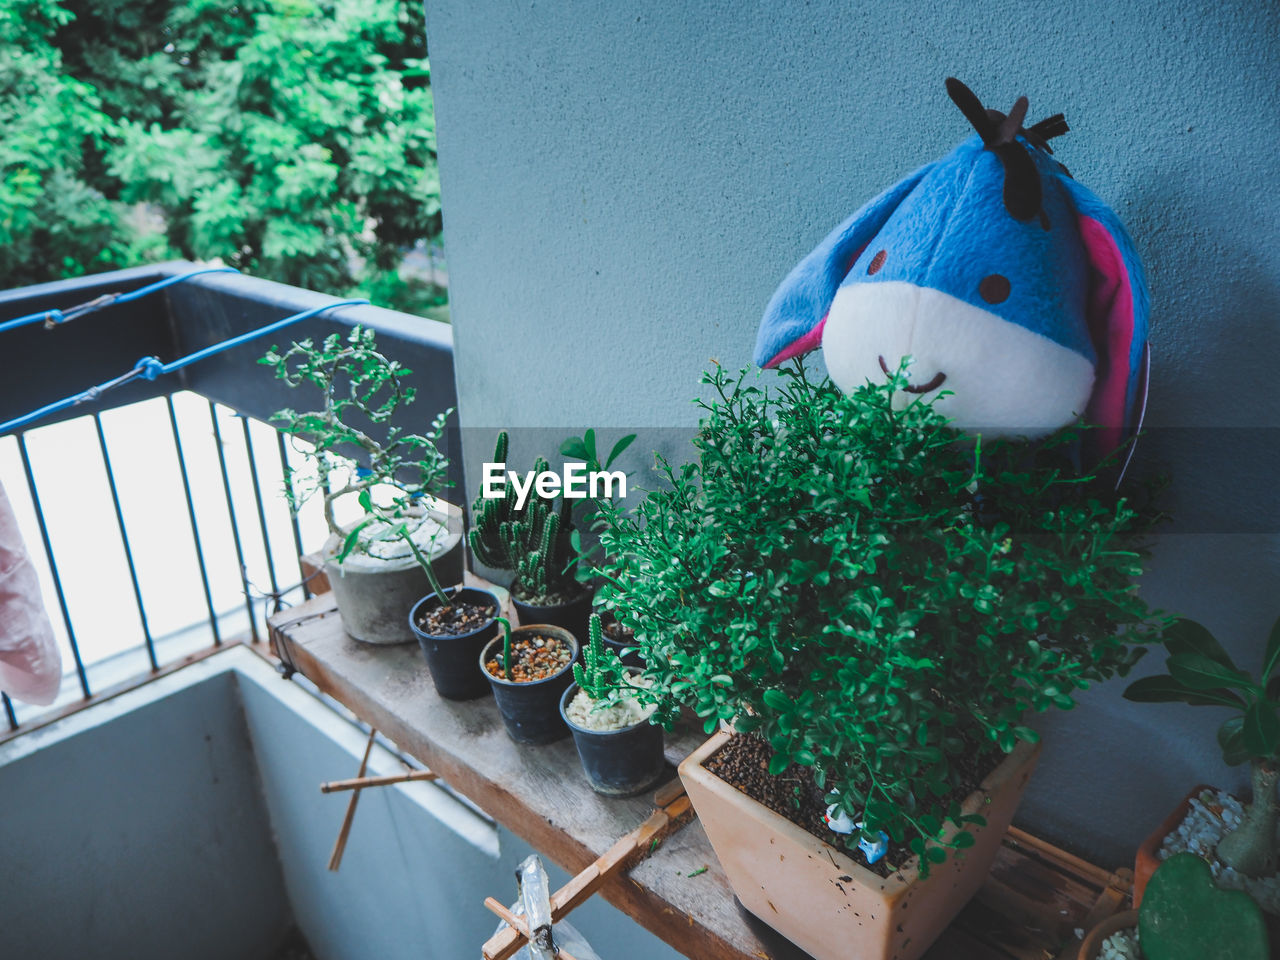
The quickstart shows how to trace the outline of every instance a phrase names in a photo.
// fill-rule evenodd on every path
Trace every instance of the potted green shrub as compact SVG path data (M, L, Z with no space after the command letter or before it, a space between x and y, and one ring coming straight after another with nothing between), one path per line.
M558 494L548 498L531 489L522 508L508 478L504 480L500 497L484 497L483 492L474 500L469 541L476 559L485 566L511 573L510 594L521 624L551 624L566 628L577 638L584 637L592 598L591 588L576 578L572 502ZM503 430L496 441L493 463L507 463L508 434ZM550 464L540 456L534 464L535 477L548 470Z
M693 462L677 468L659 460L666 488L650 492L632 515L607 507L600 601L636 632L662 720L687 704L711 730L733 723L681 764L681 776L735 892L747 908L816 957L917 958L982 882L1038 753L1028 714L1073 705L1072 692L1130 668L1151 628L1151 613L1133 588L1143 554L1134 540L1147 521L1132 505L1070 467L1071 431L1032 445L968 438L953 430L930 402L905 393L905 370L848 395L794 366L775 391L711 370ZM887 839L887 853L873 865L862 860L860 846L879 853Z
M314 466L314 474L287 471L285 493L294 514L308 499L319 494L330 535L322 550L326 572L348 634L367 643L402 643L414 640L405 620L411 604L428 591L442 596L438 571L449 583L462 580L461 532L449 529L447 506L433 499L444 486L448 460L438 447L449 411L438 414L423 434L408 433L387 424L399 409L415 400L407 378L413 372L378 351L374 331L355 327L346 336L331 334L318 346L308 338L280 352L274 346L258 362L272 367L277 377L292 387L312 386L320 392L321 406L311 410L280 409L272 418ZM344 499L355 499L362 513L354 523L340 524L335 506Z
M576 638L565 628L548 624L531 624L512 630L507 619L498 617L502 635L489 641L479 656L479 668L492 689L508 735L518 743L538 745L554 742L568 735L569 731L557 710L561 695L572 681L572 667L580 650Z
M1192 705L1224 707L1233 711L1217 731L1224 761L1231 767L1249 763L1252 787L1251 801L1243 805L1238 823L1229 827L1223 820L1222 809L1238 802L1209 788L1197 787L1176 812L1140 847L1135 867L1135 903L1141 903L1144 889L1160 858L1175 848L1163 842L1192 812L1203 825L1195 830L1194 851L1212 858L1233 880L1246 886L1276 877L1280 862L1275 830L1280 822L1280 798L1277 794L1280 766L1280 619L1271 627L1258 679L1236 666L1227 652L1207 628L1190 619L1180 619L1168 628L1163 638L1167 673L1139 679L1128 687L1124 697L1137 702L1184 702Z
M655 706L641 703L636 694L644 692L644 681L638 678L639 671L625 666L616 652L606 645L600 615L592 614L589 621L589 639L581 664L573 665L574 681L565 691L560 701L560 713L571 732L587 779L596 792L606 796L623 797L633 796L653 786L666 770L662 728L649 722Z

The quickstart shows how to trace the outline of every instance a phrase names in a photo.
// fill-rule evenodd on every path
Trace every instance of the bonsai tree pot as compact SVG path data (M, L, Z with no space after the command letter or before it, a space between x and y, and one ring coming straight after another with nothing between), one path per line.
M1201 784L1192 789L1179 804L1143 842L1135 854L1134 881L1132 900L1135 909L1139 907L1147 884L1155 870L1161 862L1158 853L1166 836L1178 828L1189 812L1192 800L1211 787Z
M549 624L530 624L511 631L512 644L523 636L538 635L554 635L570 646L570 660L554 675L536 681L518 682L493 676L484 665L495 657L502 658L502 636L495 637L485 645L479 657L479 668L492 690L508 734L516 742L534 745L547 744L561 739L569 734L569 729L559 712L560 697L572 681L572 665L579 654L579 644L573 634L563 627Z
M580 688L574 682L564 692L560 700L560 715L572 734L584 772L593 790L605 796L618 797L635 796L653 786L663 775L665 766L663 730L646 719L616 730L593 730L576 724L569 716L569 706Z
M1081 944L1078 954L1078 960L1097 960L1103 944L1108 938L1122 930L1136 928L1138 924L1138 913L1136 908L1110 915L1088 932Z
M444 590L451 600L488 607L490 612L487 621L470 632L459 634L431 634L425 628L425 617L430 611L439 607L441 603L433 592L421 598L412 608L408 617L409 629L417 639L425 657L436 691L444 698L454 700L468 700L487 695L491 690L481 671L476 669L476 659L486 644L498 632L496 618L501 607L498 599L492 592L470 587L455 587Z
M593 591L587 590L580 596L566 603L550 606L540 606L527 603L512 595L512 602L521 625L532 624L546 624L561 627L570 632L576 638L585 638L587 634L587 626L593 599Z
M432 589L428 577L407 547L402 545L403 555L384 558L353 552L339 564L333 559L342 544L341 538L332 535L323 547L325 574L332 589L346 632L356 640L373 644L396 644L412 642L415 636L406 625L405 615L418 599ZM438 525L424 525L423 538L415 541L424 551L431 550L433 568L442 584L462 581L463 555L460 531L451 529L447 513L432 510L431 515Z
M843 851L815 837L706 770L702 764L726 743L731 735L723 730L684 760L678 769L686 790L731 885L742 906L818 960L918 960L983 883L1039 755L1039 746L1021 742L962 804L963 813L983 815L988 826L970 829L976 844L932 868L927 879L920 879L915 858L884 879Z

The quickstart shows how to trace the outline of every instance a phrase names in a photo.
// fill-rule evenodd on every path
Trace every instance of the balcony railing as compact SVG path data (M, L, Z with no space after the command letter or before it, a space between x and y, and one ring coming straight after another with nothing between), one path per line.
M67 673L56 709L109 694L114 688L236 638L259 638L264 611L309 596L297 559L314 530L324 529L315 515L291 516L282 496L285 468L299 456L267 421L275 410L301 402L257 360L269 346L363 326L376 330L381 347L412 370L418 401L401 412L401 426L417 431L438 412L456 405L451 330L446 324L366 305L339 307L154 380L139 379L0 437L0 476L23 526L62 648ZM0 424L129 371L145 356L168 362L299 313L339 302L335 298L236 274L210 273L51 327L34 324L0 332L0 353L7 376L0 378ZM176 262L0 292L0 322L48 309L68 310L105 294L127 292L195 269L193 264ZM0 697L10 731L30 723L50 709L27 707ZM451 481L461 483L456 426L445 438Z

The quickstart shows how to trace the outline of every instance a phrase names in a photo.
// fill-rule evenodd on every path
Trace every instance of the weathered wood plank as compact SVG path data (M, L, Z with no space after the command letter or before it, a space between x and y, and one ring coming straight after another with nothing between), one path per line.
M561 867L576 875L649 818L655 807L654 795L624 800L606 799L592 792L584 779L571 738L543 747L518 746L507 737L492 698L458 704L436 696L418 646L372 647L347 638L327 593L271 619L272 639L303 674ZM1073 928L1110 907L1124 881L1016 830L1010 832L985 888L927 956L927 960L1052 960L1071 941ZM599 894L687 956L705 960L803 960L804 955L740 908L697 820L664 839L659 848L623 876L608 879ZM705 738L700 727L685 726L667 737L668 773ZM657 790L664 804L676 789L669 783Z

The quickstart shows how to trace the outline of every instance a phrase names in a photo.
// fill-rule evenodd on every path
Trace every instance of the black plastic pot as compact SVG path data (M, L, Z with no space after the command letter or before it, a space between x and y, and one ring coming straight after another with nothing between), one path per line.
M645 664L638 645L632 644L626 644L613 640L606 635L602 637L604 644L616 654L623 665L642 669Z
M527 744L547 744L564 738L570 732L558 710L561 695L572 680L572 665L579 655L579 643L567 629L555 625L532 624L514 629L511 634L513 644L522 635L531 633L557 636L570 644L572 653L569 663L557 674L541 680L529 682L516 682L493 676L483 666L489 659L502 656L502 636L496 637L486 644L479 657L479 668L492 690L508 733L515 742Z
M477 658L487 642L493 638L499 628L496 620L500 607L497 597L489 591L468 587L445 589L451 599L458 599L468 603L488 605L492 611L490 620L473 632L457 635L430 635L419 626L419 617L440 605L434 592L417 601L409 615L409 624L425 656L433 682L440 696L453 700L469 700L488 695L490 688L481 670L476 670Z
M548 624L561 627L569 631L580 644L585 642L594 592L589 590L578 598L567 603L551 606L538 606L525 603L513 596L512 601L521 625L538 624Z
M593 790L603 795L613 797L627 797L639 794L654 786L663 776L666 771L662 728L651 724L646 720L618 730L606 731L589 730L574 723L568 716L568 707L579 688L575 682L565 690L560 702L561 717L572 733L583 769Z

